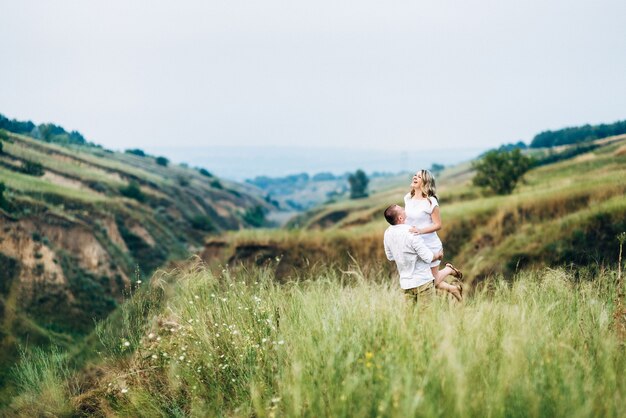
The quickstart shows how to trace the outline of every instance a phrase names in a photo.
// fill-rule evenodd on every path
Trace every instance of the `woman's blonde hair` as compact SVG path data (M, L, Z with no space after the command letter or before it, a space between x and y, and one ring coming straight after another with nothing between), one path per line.
M420 189L422 196L427 198L434 197L438 200L436 189L436 185L435 178L429 170L423 169L418 172L421 176L422 180ZM415 194L415 190L412 187L410 194L412 198Z

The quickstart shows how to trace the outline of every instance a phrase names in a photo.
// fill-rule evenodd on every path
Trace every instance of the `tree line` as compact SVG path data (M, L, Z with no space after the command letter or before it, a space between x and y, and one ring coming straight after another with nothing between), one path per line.
M626 133L626 120L609 124L591 125L587 124L583 126L575 127L569 127L554 131L548 130L535 135L530 145L531 148L538 148L549 147L572 144L593 140Z
M10 119L0 113L0 128L12 133L29 136L33 138L52 143L57 143L65 145L79 145L97 147L101 146L87 141L81 133L77 131L67 131L61 126L50 123L44 123L36 126L32 121L19 121L15 119Z

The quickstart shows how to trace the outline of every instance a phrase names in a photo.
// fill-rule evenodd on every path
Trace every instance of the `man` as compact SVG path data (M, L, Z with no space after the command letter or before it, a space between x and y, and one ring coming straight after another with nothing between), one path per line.
M440 260L443 256L443 251L433 254L424 243L422 237L408 231L412 226L403 224L406 218L405 209L397 205L391 205L384 212L385 218L390 225L384 235L384 245L387 258L391 261L395 261L400 275L400 285L407 297L414 301L432 298L435 293L434 279L429 264L434 260Z

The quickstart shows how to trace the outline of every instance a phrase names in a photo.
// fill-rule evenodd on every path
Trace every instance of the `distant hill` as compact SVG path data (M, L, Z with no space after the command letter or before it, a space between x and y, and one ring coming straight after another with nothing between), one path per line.
M89 142L79 132L71 132L52 124L35 125L31 122L20 122L0 116L0 339L0 368L8 373L6 365L15 359L18 344L40 345L53 344L69 347L93 328L94 320L106 317L137 282L168 261L187 257L201 247L206 235L263 223L263 214L271 208L263 199L249 193L250 187L216 178L209 171L170 164L167 159L147 155L136 150L126 153L113 152ZM0 371L0 387L4 375Z
M266 200L284 211L292 211L299 212L308 210L330 201L348 198L349 192L348 173L340 175L335 175L329 172L321 172L313 175L302 173L280 177L258 176L252 179L247 179L246 183L256 186L266 194ZM371 189L376 187L392 178L396 178L398 174L374 172L368 174L370 181Z

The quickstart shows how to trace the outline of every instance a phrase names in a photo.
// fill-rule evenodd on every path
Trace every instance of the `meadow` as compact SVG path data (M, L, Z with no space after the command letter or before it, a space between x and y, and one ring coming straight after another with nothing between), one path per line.
M466 297L463 305L441 297L427 307L407 303L398 287L395 265L385 260L381 243L386 224L381 214L388 204L401 201L409 179L397 178L366 199L330 202L300 216L283 229L253 229L207 234L207 227L186 232L175 227L181 214L192 220L200 206L208 215L259 202L200 173L179 166L159 167L153 159L124 154L105 164L96 153L81 158L72 169L59 162L45 167L73 181L84 170L85 185L96 170L108 173L102 190L88 193L4 168L0 169L14 198L35 200L38 196L62 195L64 205L49 207L71 219L84 219L67 202L81 201L80 208L121 211L113 220L134 260L152 269L188 255L159 246L193 235L206 244L198 260L172 262L151 277L137 274L128 282L126 299L90 332L66 345L25 348L20 363L12 369L11 394L2 413L12 416L197 416L268 417L281 416L482 417L625 416L626 374L626 313L616 235L626 230L626 151L626 138L618 137L582 153L531 169L510 196L488 194L471 184L472 171L469 164L449 168L439 179L446 257L465 271ZM114 179L123 173L113 165L133 160L133 168L161 178L139 177L146 203L121 196ZM136 210L140 223L159 244L153 248L138 240L126 219ZM40 152L17 138L12 151ZM220 228L240 227L238 219L220 219ZM104 243L111 238L102 226L94 231ZM233 204L214 206L228 196ZM123 264L130 270L133 262L127 255ZM86 294L98 301L100 297L86 288ZM121 251L108 244L112 254Z
M496 277L480 283L462 305L440 296L429 307L405 302L395 276L373 267L364 270L355 265L346 270L322 268L278 285L273 268L227 268L215 273L199 262L177 270L156 273L150 283L138 288L118 312L98 325L91 349L99 353L78 372L74 368L78 353L32 351L14 372L21 389L8 411L18 416L73 416L80 415L148 417L163 416L278 416L483 417L550 417L625 416L626 360L623 308L618 307L619 296L616 269L568 271L560 268L520 273L511 278Z

